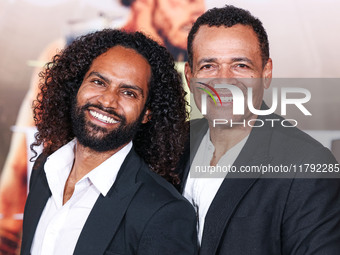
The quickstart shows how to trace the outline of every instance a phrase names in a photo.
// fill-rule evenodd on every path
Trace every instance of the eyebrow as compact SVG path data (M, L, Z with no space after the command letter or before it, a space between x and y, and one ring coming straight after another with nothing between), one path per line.
M215 62L217 61L217 58L204 58L200 60L199 59L198 65L201 65L202 63Z
M96 76L108 83L110 83L110 79L107 78L98 72L94 71L93 71L85 78L88 78L92 76Z
M136 85L124 84L120 85L121 88L123 88L135 90L139 92L142 96L142 98L144 98L144 94L143 91L144 93L143 89Z
M252 65L254 65L253 61L250 59L246 57L234 57L236 58L232 58L232 62L246 62ZM203 63L216 62L219 60L216 58L205 58L201 59L198 63L198 65L201 65Z
M131 89L139 92L142 96L144 99L144 93L143 89L136 85L124 84L120 85L121 88ZM104 81L108 83L112 82L111 81L111 80L107 78L100 73L96 71L92 71L86 78L88 78L92 76L96 76L103 80Z
M235 57L237 58L232 58L232 62L246 62L252 65L254 65L253 61L250 59L246 57Z

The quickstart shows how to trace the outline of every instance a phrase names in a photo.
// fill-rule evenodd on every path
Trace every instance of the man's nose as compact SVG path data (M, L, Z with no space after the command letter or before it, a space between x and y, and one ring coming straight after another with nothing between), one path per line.
M219 70L218 77L221 78L234 78L234 74L230 67L231 66L226 65L222 65Z
M118 92L110 90L111 89L106 89L106 90L102 92L103 93L99 96L98 100L104 107L113 108L117 108L118 102L119 99L117 94Z

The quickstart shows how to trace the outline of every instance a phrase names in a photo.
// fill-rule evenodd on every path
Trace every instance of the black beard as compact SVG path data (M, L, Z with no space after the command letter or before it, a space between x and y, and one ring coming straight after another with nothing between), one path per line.
M72 126L73 132L80 144L93 150L99 152L103 152L117 149L123 145L126 144L132 140L137 132L144 116L145 110L143 110L138 119L134 122L130 124L126 124L126 118L123 116L116 113L113 109L109 109L104 107L100 105L87 104L80 108L75 101L72 106L71 116L72 122ZM119 125L115 130L109 131L105 128L96 125L90 122L85 120L85 112L90 107L96 108L107 112L111 114L116 116L119 120Z

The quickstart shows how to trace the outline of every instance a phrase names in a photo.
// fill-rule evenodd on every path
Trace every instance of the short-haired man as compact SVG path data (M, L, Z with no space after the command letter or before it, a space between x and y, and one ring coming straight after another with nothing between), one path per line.
M330 167L339 168L338 164L328 149L295 127L285 127L262 120L265 118L283 121L283 118L275 114L264 116L253 113L245 102L243 114L234 114L233 102L235 98L231 91L220 85L229 85L232 90L240 90L246 99L250 87L252 92L251 100L255 110L269 110L263 101L264 90L270 86L272 75L272 61L269 57L269 47L267 35L260 21L245 10L231 6L209 10L197 19L188 36L188 62L185 67L186 77L198 108L206 111L205 118L191 121L190 132L190 154L187 150L184 158L185 170L182 174L182 181L181 191L196 208L199 222L198 229L201 255L224 254L338 254L340 250L340 179L319 179L312 176L303 176L286 175L290 178L268 178L260 173L248 174L238 173L242 166L267 166L315 164L326 164ZM227 173L226 178L195 178L196 167L205 166L216 167L219 166L232 166L237 171ZM215 96L216 106L213 98L204 99L201 94L215 90L221 98ZM256 128L249 125L241 125L256 119L262 126ZM215 119L225 119L229 122L224 125L214 125Z
M186 116L184 93L180 78L174 67L174 62L167 50L141 33L129 33L116 30L103 30L80 38L74 42L60 54L56 55L45 71L40 93L34 107L35 117L38 130L35 145L43 145L43 153L38 157L34 166L30 183L30 189L25 208L21 254L196 254L196 217L192 206L182 198L165 178L172 182L179 182L174 170L182 149L186 128L185 124Z

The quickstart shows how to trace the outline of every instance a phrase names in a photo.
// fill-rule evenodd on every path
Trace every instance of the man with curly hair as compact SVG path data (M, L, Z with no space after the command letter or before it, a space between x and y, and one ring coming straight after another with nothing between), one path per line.
M31 176L30 189L25 208L21 254L189 254L196 254L196 217L192 206L180 196L169 182L178 183L178 178L174 171L182 150L187 128L185 121L187 117L185 95L180 78L174 67L174 61L165 48L138 32L129 33L118 30L104 30L81 37L75 41L61 53L56 55L42 74L43 80L40 93L34 106L34 114L38 132L33 146L43 145L43 152L36 160Z
M14 128L8 155L0 178L0 254L3 249L7 252L10 249L14 251L20 242L20 238L22 221L22 215L27 194L27 182L33 165L26 159L30 157L29 145L33 139L33 134L36 130L31 112L31 103L39 92L38 83L38 74L41 68L37 65L31 77L30 86L21 105L18 117ZM119 2L130 10L127 16L126 23L122 24L123 29L131 32L136 31L142 31L153 39L165 46L170 52L176 61L185 61L187 57L186 50L187 35L193 22L205 11L205 0L121 0L121 1L115 0L116 4ZM37 63L45 63L53 57L57 51L63 48L75 38L75 35L70 34L65 38L60 38L48 44L40 54ZM100 23L107 23L103 15ZM95 10L89 10L91 13ZM84 29L85 24L82 24Z
M251 15L248 11L232 6L211 9L197 19L188 36L188 54L189 60L185 67L185 73L197 106L202 110L204 118L191 120L190 129L190 151L185 152L181 190L186 198L195 206L198 216L198 232L201 255L226 254L248 255L339 254L340 248L340 183L339 174L329 174L305 173L306 168L300 173L270 175L259 172L247 173L244 169L259 169L263 166L281 167L325 164L331 170L339 169L339 165L329 150L312 138L292 125L280 126L284 119L276 114L262 115L250 110L250 105L246 103L242 104L244 114L234 114L233 110L238 109L233 102L239 99L230 91L240 90L240 97L251 98L254 109L265 111L269 109L263 101L264 90L270 86L272 75L272 61L269 55L269 45L267 35L260 20ZM216 104L213 99L206 98L206 109L202 108L204 101L203 90L220 95L220 103ZM215 125L216 120L229 120L222 125ZM229 84L229 88L221 88L221 84ZM253 123L257 122L252 126L241 123ZM231 166L233 171L226 172ZM277 121L272 123L266 119ZM219 169L225 169L218 173Z

